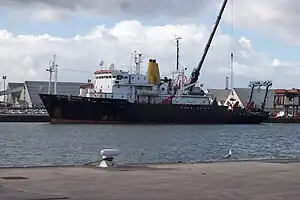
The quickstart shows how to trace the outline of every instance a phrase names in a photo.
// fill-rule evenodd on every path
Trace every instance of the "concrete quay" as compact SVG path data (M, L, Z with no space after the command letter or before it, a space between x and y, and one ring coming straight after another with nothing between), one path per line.
M0 168L0 200L56 200L60 199L89 200L99 199L110 200L116 199L121 200L151 200L155 199L168 200L180 200L184 199L199 200L233 200L237 199L250 200L273 200L277 199L292 200L298 200L300 195L300 163L296 162L231 162L192 164L166 164L131 166L121 166L109 169L102 169L90 166L45 167L19 168Z

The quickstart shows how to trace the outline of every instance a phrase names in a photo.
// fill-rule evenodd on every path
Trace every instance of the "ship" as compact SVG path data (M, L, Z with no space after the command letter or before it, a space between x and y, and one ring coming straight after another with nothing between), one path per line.
M180 37L176 37L177 45L177 53L176 78L161 77L158 61L154 58L149 58L147 73L143 74L140 71L142 61L141 54L136 54L135 59L135 72L124 71L120 69L115 69L113 64L107 69L102 68L94 72L94 78L84 85L80 86L78 96L64 95L47 93L40 93L39 96L49 115L51 123L79 123L122 124L260 124L268 119L269 113L264 111L263 105L260 109L251 107L252 103L250 94L248 106L245 108L239 107L237 103L232 106L224 105L219 105L217 99L200 85L197 85L200 71L227 2L227 0L225 0L221 8L214 27L198 66L193 70L189 79L185 75L186 68L179 69L179 43ZM270 82L255 82L251 84L251 95L256 86L271 86Z

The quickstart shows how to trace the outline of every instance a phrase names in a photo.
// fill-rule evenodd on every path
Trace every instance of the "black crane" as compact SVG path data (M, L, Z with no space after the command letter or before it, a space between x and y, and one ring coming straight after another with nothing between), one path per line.
M211 44L216 31L219 24L224 11L228 0L224 0L224 1L221 8L216 20L212 33L211 33L205 48L204 51L204 52L200 61L197 68L194 68L191 74L190 81L189 86L190 84L189 91L190 92L192 92L194 85L198 80L199 74L200 76L200 71L204 62L210 46Z

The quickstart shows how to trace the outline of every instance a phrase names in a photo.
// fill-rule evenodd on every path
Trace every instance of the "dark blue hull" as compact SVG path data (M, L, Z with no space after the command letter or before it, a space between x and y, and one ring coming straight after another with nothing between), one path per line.
M52 123L119 123L142 124L259 124L268 119L268 113L264 112L254 113L238 108L231 111L224 106L216 106L212 105L206 106L170 104L143 104L131 103L125 100L94 98L60 95L40 94L40 97L49 114Z

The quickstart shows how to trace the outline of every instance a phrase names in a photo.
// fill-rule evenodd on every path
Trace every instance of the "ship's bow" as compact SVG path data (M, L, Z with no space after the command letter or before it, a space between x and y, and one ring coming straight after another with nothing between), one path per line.
M42 102L50 117L50 119L53 118L54 110L57 104L57 95L47 94L39 94L39 96Z

